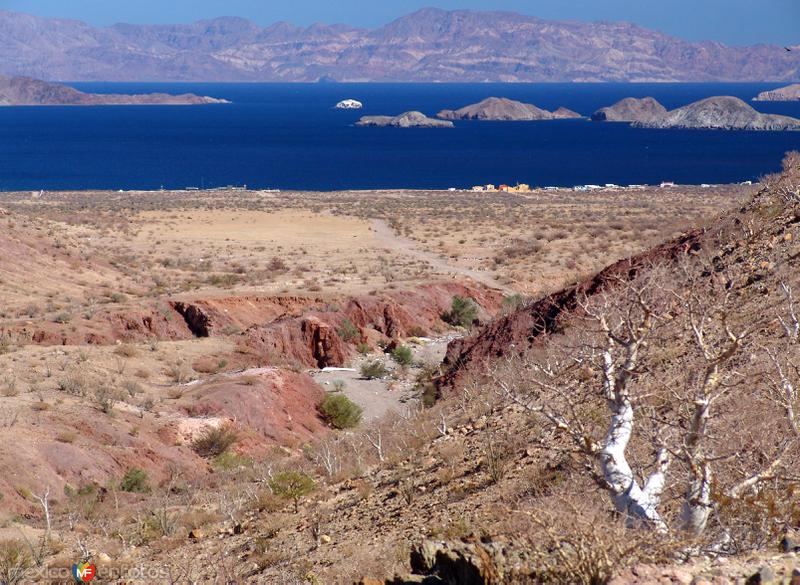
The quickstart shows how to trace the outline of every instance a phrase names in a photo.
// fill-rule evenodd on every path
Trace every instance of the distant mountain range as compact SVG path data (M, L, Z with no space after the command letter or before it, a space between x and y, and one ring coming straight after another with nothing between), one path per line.
M446 11L429 8L411 14L372 31L343 25L316 24L305 28L283 22L264 28L241 18L222 18L183 25L116 25L100 29L75 20L48 19L0 10L0 73L52 80L91 81L427 81L452 82L593 81L792 81L800 79L800 51L788 51L776 46L729 47L716 42L693 43L624 22L580 22L552 21L506 12Z

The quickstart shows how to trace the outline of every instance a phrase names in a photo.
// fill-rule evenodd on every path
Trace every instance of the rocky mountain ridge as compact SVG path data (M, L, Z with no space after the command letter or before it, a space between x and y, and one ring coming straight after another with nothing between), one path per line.
M141 25L119 24L101 29L75 20L46 19L16 12L0 11L0 61L4 75L28 75L48 80L101 81L437 81L502 82L525 81L623 82L672 81L788 81L796 79L800 70L800 53L773 46L729 47L717 42L688 42L628 23L551 21L507 12L445 11L428 7L371 31L343 25L316 24L305 28L282 22L263 28L247 20L229 17L178 25Z

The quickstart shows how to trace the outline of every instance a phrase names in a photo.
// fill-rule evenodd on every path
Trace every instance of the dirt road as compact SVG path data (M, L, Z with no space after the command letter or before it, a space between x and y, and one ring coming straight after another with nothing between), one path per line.
M371 224L376 240L387 247L426 262L438 271L448 274L463 276L491 288L500 290L505 294L513 294L514 291L501 283L490 274L485 272L457 266L450 264L444 259L434 253L419 248L416 242L399 236L384 220L374 219Z

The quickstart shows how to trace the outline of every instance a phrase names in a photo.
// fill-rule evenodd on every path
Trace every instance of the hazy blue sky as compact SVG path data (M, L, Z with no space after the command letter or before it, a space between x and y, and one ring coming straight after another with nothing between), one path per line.
M738 45L762 42L777 44L800 44L800 0L291 0L287 1L271 0L0 0L0 8L45 16L77 18L99 26L118 22L143 23L166 23L185 22L225 15L247 17L263 25L283 19L302 25L318 22L330 23L341 22L358 26L373 27L424 6L432 5L447 9L463 8L509 10L545 18L595 20L627 20L674 35L693 40L710 39Z

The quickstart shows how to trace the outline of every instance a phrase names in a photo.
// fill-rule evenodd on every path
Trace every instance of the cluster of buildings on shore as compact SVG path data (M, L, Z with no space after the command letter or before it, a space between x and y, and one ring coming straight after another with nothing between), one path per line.
M552 186L531 188L529 184L518 183L514 186L503 184L498 185L490 184L473 186L470 190L474 192L496 192L519 193L528 193L536 191L558 191L571 190L577 192L620 190L638 190L656 187L664 189L674 188L678 186L675 182L665 181L657 185L653 185L633 184L625 186L609 183L602 185L588 184L571 187L558 187ZM703 188L710 188L716 186L704 183L699 186ZM744 181L739 185L751 185L751 181ZM456 191L453 187L450 191Z
M530 192L531 190L530 184L518 183L514 186L503 184L496 186L492 184L480 185L473 186L471 190L477 192L489 191L518 193L523 192Z

